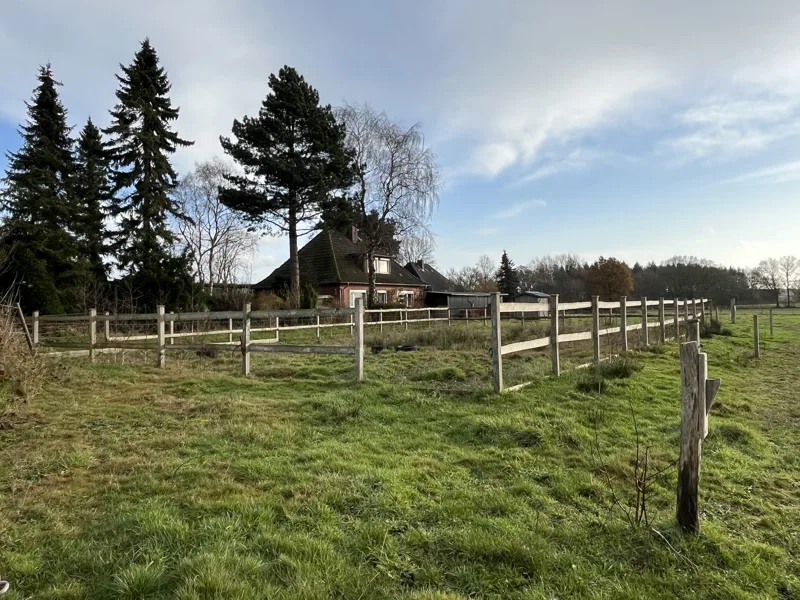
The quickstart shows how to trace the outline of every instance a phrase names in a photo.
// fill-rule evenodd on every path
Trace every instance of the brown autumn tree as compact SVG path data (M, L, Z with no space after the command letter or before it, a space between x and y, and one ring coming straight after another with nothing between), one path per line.
M587 279L591 293L600 297L605 300L615 300L621 296L626 296L632 293L634 286L632 273L630 269L625 263L614 258L608 258L600 257L590 268L587 274Z

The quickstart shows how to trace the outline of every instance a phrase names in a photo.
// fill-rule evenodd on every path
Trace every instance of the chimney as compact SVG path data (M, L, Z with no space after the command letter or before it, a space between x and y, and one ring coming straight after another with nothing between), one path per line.
M357 243L359 242L359 236L358 227L355 225L351 225L350 232L350 238L352 242Z
M425 270L425 264L423 260L418 260L417 263L417 265L421 272Z

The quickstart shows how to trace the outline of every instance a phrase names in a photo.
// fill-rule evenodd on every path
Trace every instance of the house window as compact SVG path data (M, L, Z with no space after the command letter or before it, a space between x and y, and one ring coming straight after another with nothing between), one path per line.
M361 297L362 299L362 306L366 306L367 292L365 291L350 291L350 305L349 303L350 308L355 308L356 298Z
M390 263L389 259L383 258L375 258L374 261L375 269L376 273L381 274L389 274L390 270Z
M377 291L377 299L379 304L387 304L388 302L388 292L386 291Z
M403 305L407 307L412 307L414 299L414 295L413 291L402 290L398 292L398 303Z

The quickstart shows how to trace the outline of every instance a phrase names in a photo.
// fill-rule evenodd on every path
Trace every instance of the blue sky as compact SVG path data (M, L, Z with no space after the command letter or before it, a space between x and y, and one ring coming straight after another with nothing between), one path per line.
M677 1L672 3L568 1L564 2L443 0L307 2L236 0L221 3L210 0L130 3L113 0L14 0L4 7L0 33L0 150L14 149L19 144L15 131L33 87L38 65L51 61L74 125L89 117L104 125L113 100L118 63L128 63L142 38L149 35L171 77L174 101L182 107L177 131L197 143L174 157L179 171L221 152L217 136L229 133L232 119L255 113L267 90L267 76L286 63L296 67L319 90L324 103L367 102L406 124L420 123L439 160L446 183L432 225L437 238L437 263L444 268L471 264L483 252L497 259L504 248L518 265L545 254L571 251L591 260L602 254L632 261L662 260L677 254L695 255L726 264L751 267L764 257L800 253L800 9L791 1ZM264 238L252 277L261 278L288 256L288 243L281 238Z

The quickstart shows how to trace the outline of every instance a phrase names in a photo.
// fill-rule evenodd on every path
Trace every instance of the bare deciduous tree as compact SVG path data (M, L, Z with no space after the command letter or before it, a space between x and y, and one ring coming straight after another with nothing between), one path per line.
M430 265L435 265L435 259L434 255L435 247L435 241L432 235L424 233L408 235L401 239L398 260L403 265L413 262L421 261Z
M457 270L452 268L447 271L446 276L455 285L468 291L487 292L497 292L497 285L495 278L496 266L489 256L485 255L481 255L474 266L467 266Z
M759 285L764 289L768 290L773 293L776 306L780 306L779 300L781 285L781 267L778 259L772 258L761 260L756 269L758 275Z
M788 255L780 258L779 261L780 271L787 295L787 307L791 306L792 290L792 285L799 266L797 257L792 255Z
M364 246L369 276L368 302L372 307L377 300L376 289L376 267L374 258L387 244L387 237L396 236L402 239L425 230L434 210L438 204L440 177L435 155L426 144L419 124L408 127L390 121L386 113L378 113L368 105L347 105L337 110L337 117L347 130L346 143L355 156L356 182L352 191L352 219L359 228L359 234Z
M220 158L197 164L192 172L185 176L175 194L175 199L181 210L190 220L176 220L174 224L179 246L192 252L196 278L204 287L237 282L246 274L257 249L258 240L256 235L248 231L246 223L241 214L227 207L220 201L219 188L226 183L225 176L232 174L232 168Z

